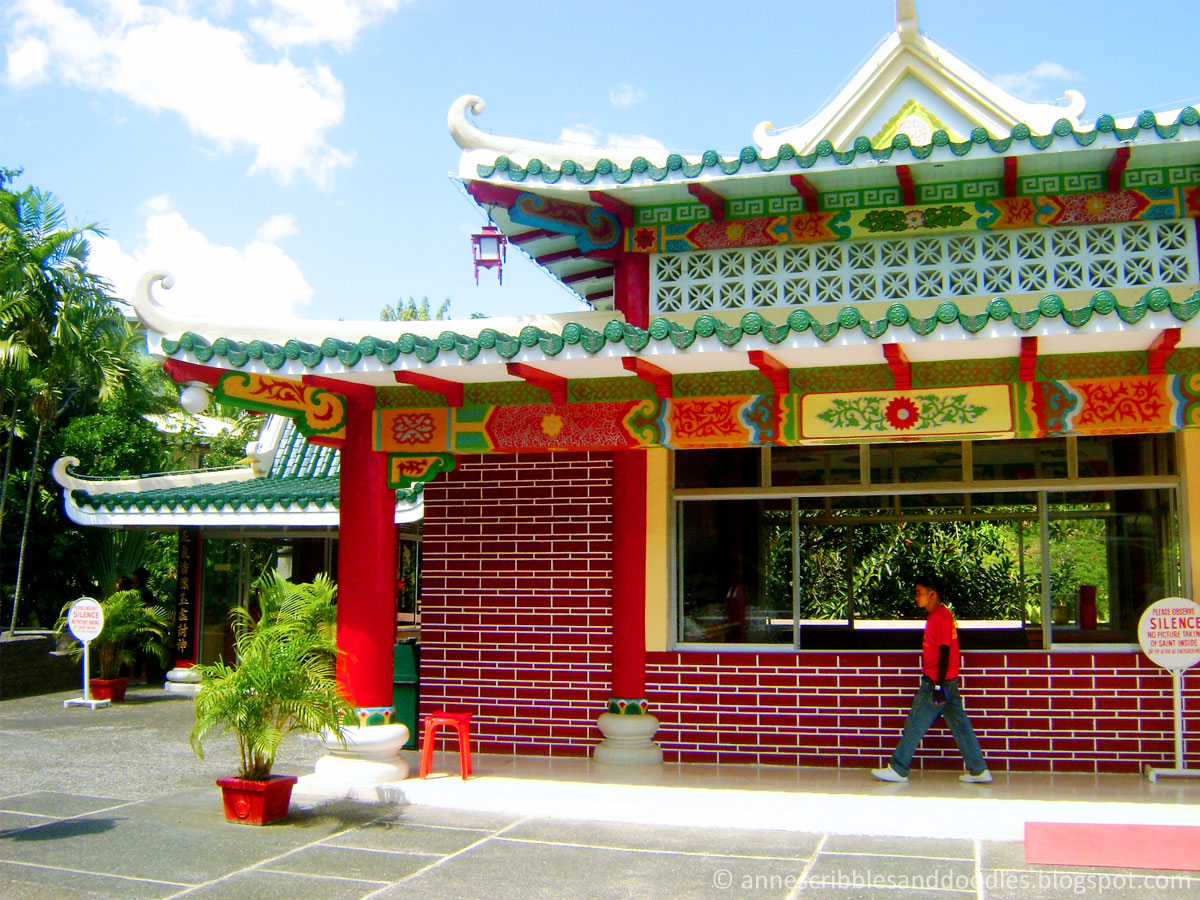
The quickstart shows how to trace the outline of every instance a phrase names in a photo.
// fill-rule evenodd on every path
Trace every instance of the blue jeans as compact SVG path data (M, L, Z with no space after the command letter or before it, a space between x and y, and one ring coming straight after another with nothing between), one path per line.
M901 775L909 775L913 757L921 739L938 718L944 715L968 770L972 774L979 774L987 768L981 748L971 723L962 705L959 690L958 679L947 679L944 684L946 703L939 705L933 702L934 681L922 674L920 688L913 701L911 710L906 720L901 740L890 761L891 767Z

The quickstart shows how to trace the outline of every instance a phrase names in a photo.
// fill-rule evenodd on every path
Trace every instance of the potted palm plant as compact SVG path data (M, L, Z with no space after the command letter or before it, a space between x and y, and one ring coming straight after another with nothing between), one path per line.
M100 602L104 616L103 629L91 643L90 653L96 661L98 677L88 679L93 698L118 702L124 700L129 678L120 675L121 667L134 664L138 657L138 652L154 657L164 664L169 664L169 655L164 640L170 628L170 615L163 606L146 606L138 590L118 590ZM61 634L66 627L66 617L72 603L65 605L55 627L56 633ZM77 648L76 655L80 654L82 648Z
M351 705L339 694L335 678L336 644L333 635L333 583L324 577L309 585L292 585L271 571L256 583L261 613L257 619L245 609L234 608L236 666L224 662L195 666L201 685L195 701L195 723L189 738L195 752L203 758L203 740L214 733L233 732L240 756L238 775L217 780L222 790L227 821L248 824L266 824L286 817L295 777L271 774L276 755L283 738L291 732L342 734L343 720L354 713Z

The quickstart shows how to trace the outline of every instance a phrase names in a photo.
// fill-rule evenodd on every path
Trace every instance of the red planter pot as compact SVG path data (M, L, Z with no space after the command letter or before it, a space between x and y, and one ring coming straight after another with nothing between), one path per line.
M253 825L263 825L286 818L293 786L298 780L293 776L272 775L268 780L252 780L235 777L220 778L216 783L222 790L225 814L228 822Z
M100 700L109 700L113 702L120 702L124 700L129 680L128 676L112 679L106 679L94 678L89 680L90 691L93 699Z

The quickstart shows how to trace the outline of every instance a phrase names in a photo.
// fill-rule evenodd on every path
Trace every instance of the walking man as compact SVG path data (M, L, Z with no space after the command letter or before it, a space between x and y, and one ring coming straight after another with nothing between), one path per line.
M915 602L927 615L922 649L923 667L920 687L906 721L900 742L888 766L872 770L873 777L888 782L907 782L914 754L923 736L938 718L944 715L968 770L958 779L965 783L989 783L993 780L971 723L961 703L958 680L960 655L957 627L953 614L942 603L943 586L938 576L928 575L917 579L915 586Z

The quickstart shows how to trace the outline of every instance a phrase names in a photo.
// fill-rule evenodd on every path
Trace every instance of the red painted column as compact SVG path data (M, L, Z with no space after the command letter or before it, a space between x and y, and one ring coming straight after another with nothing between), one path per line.
M650 315L650 255L622 252L615 258L614 287L614 307L624 315L627 323L643 329L648 327Z
M347 394L346 438L341 450L340 473L337 643L340 650L337 679L345 696L358 710L361 724L384 724L394 716L392 693L393 646L395 637L395 582L396 572L395 491L388 486L387 454L372 449L374 393L373 387Z
M645 654L646 485L647 457L641 450L624 450L613 453L613 558L612 691L614 699L634 700L645 697Z

